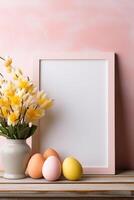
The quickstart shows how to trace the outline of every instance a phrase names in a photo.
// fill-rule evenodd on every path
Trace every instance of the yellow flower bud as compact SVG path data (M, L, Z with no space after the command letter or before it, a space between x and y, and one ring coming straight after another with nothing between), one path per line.
M6 69L8 73L11 73L12 71L12 69L10 65L6 68Z
M5 68L6 67L9 67L12 63L12 59L11 58L7 58L4 63Z

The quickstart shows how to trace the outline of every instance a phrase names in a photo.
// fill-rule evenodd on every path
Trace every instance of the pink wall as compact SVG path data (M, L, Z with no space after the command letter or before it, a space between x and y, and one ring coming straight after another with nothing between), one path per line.
M97 50L106 51L113 51L117 53L116 78L116 158L116 164L118 168L134 168L134 77L134 1L130 0L63 0L0 0L0 55L9 55L15 58L15 62L21 67L21 66L25 68L32 65L34 56L53 51L93 51ZM32 75L32 73L29 69L29 74Z

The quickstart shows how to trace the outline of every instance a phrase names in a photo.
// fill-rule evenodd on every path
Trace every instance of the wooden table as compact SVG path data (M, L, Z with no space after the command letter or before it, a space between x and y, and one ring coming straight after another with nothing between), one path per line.
M13 198L22 198L20 199L29 198L42 199L46 198L47 199L51 198L56 199L75 199L73 198L80 199L91 199L89 198L95 199L99 197L99 199L104 199L104 197L108 197L105 199L110 199L111 197L115 197L115 199L119 199L119 197L124 197L126 200L126 197L134 197L134 171L123 171L125 172L121 172L116 175L95 175L85 176L79 181L75 181L75 182L62 179L60 181L52 182L48 182L43 179L34 180L30 178L27 178L19 180L11 180L3 179L1 176L0 181L0 198L4 198L4 199L8 197Z

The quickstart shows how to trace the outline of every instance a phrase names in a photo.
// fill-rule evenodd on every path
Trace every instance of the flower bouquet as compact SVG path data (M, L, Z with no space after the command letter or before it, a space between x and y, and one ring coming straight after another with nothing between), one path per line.
M30 156L30 151L29 147L26 143L25 140L34 134L37 127L37 121L45 115L45 111L52 106L53 100L47 97L44 91L39 91L30 79L30 78L25 76L19 68L15 68L12 63L12 59L10 57L6 58L0 57L1 61L10 77L11 78L7 80L0 72L0 135L6 137L7 139L6 147L3 148L2 154L5 173L4 172L4 177L9 178L20 178L24 177L25 169Z

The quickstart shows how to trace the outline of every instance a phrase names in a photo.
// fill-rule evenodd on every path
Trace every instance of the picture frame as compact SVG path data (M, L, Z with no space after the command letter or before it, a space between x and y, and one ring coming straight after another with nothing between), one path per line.
M69 72L70 78L70 83L75 85L73 80L74 80L76 74L78 63L81 61L83 61L81 69L85 69L84 75L86 75L86 70L88 70L88 60L90 63L90 70L91 68L91 63L94 67L93 68L91 79L92 75L98 82L102 80L103 84L102 88L100 86L99 88L107 90L103 93L103 90L101 90L105 97L101 99L101 94L99 101L105 100L105 102L98 104L96 100L96 104L100 110L102 115L105 113L104 119L107 116L105 123L100 124L99 127L103 126L103 128L106 127L107 131L101 130L101 133L106 136L105 145L103 141L97 148L96 138L92 135L93 139L92 142L94 143L98 150L95 150L94 146L90 141L89 143L92 147L89 146L89 152L87 152L87 148L84 147L88 145L87 140L89 136L86 138L84 134L85 139L83 143L80 136L77 141L75 138L77 134L75 133L75 137L71 139L75 142L71 142L72 145L69 145L69 138L66 137L64 141L62 136L62 144L55 139L61 136L58 132L61 122L57 122L57 127L51 123L51 130L52 131L48 130L48 136L46 132L47 123L49 123L49 120L53 120L49 115L49 113L56 112L53 107L47 114L47 116L42 123L41 121L38 130L38 134L35 134L32 138L32 145L34 151L42 151L50 146L51 147L56 149L59 153L64 154L63 158L67 157L65 156L73 155L81 161L82 155L85 155L84 159L82 162L84 170L84 174L115 174L115 93L115 55L113 52L96 52L94 53L52 53L44 55L39 57L34 60L34 81L37 86L41 89L46 90L51 97L55 96L54 97L54 107L57 106L56 103L59 99L60 94L58 91L58 98L56 92L54 92L54 86L57 92L59 88L56 89L55 81L62 77L62 72L65 77L65 72L68 67L67 65L63 71L59 73L65 63L69 61L77 61L77 67L75 64L75 70ZM43 72L44 76L41 80L41 67L47 66L47 71L44 74L44 70ZM96 158L95 160L96 165L93 165L93 160L90 167L90 161L95 154ZM43 82L44 86L42 89L41 83L42 80L44 81L47 76L47 83ZM96 82L92 79L90 83L89 81L89 86L93 85ZM99 113L95 116L99 116L97 124L100 120L102 116ZM66 146L66 152L62 152L63 146ZM79 148L86 152L80 154ZM89 87L89 91L93 93L94 89L90 88ZM63 126L61 131L66 133L66 127L64 131ZM96 74L100 73L102 76L98 75L95 77L95 72ZM83 146L79 146L78 143L82 143ZM76 80L77 84L82 82ZM56 61L52 65L51 61ZM50 76L53 71L54 76ZM88 77L84 78L88 82ZM80 121L76 123L80 126ZM45 129L45 133L40 132ZM98 134L96 131L96 135L100 139ZM63 85L65 82L60 80ZM102 74L100 68L103 68ZM46 124L44 128L43 126L44 122ZM67 154L67 145L69 149ZM72 67L70 64L69 71ZM59 70L55 69L60 66ZM49 85L48 89L45 85ZM93 113L90 115L85 115L90 117ZM66 85L63 87L67 89ZM62 91L64 95L67 94ZM94 130L92 126L91 131ZM42 140L44 143L40 144ZM48 70L50 67L51 66L51 70ZM64 98L61 98L62 102ZM103 107L106 109L100 109ZM40 138L44 135L44 138ZM71 154L71 148L73 149ZM60 84L56 85L59 87ZM65 81L67 84L67 79ZM78 130L81 128L79 126ZM103 145L105 147L103 150ZM59 62L62 61L62 64ZM86 134L86 131L83 133ZM74 72L74 76L72 75ZM56 95L57 100L55 98ZM87 127L88 121L86 125ZM89 161L89 165L87 164ZM103 66L105 69L104 71ZM104 160L103 155L105 158ZM84 161L86 164L85 166ZM45 65L43 63L44 61ZM80 71L80 65L79 68ZM52 85L52 87L49 86ZM90 110L91 111L91 105ZM102 133L105 132L105 134Z

